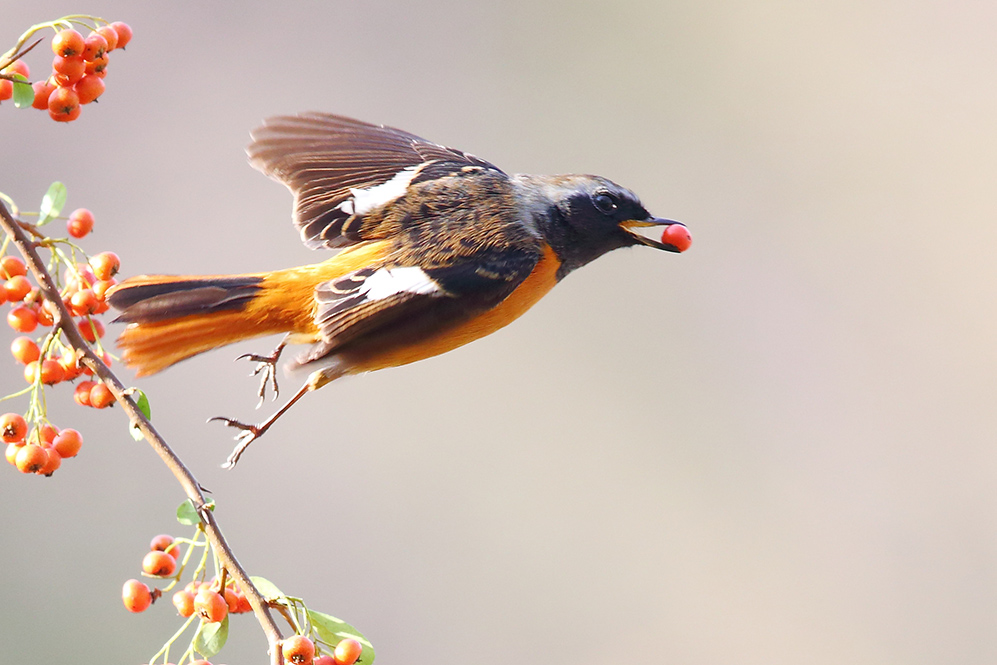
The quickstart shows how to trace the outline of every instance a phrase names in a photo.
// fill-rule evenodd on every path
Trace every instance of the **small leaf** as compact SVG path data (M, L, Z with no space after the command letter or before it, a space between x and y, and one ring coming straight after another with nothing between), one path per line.
M147 419L151 420L151 410L148 398L142 390L138 389L134 389L132 395L137 407Z
M202 625L194 641L194 649L207 659L213 657L219 653L226 643L228 635L229 618L227 615L222 621L217 623L206 623Z
M63 183L56 181L51 184L42 201L39 213L39 220L37 225L41 226L49 222L60 214L67 198L67 190Z
M251 581L261 596L268 601L275 601L287 597L273 583L266 579L258 576L250 576Z
M333 616L312 610L307 610L308 616L317 635L323 641L334 646L343 639L348 638L355 639L363 645L363 650L358 661L361 665L370 665L374 659L374 649L370 642L355 628L349 624Z
M200 516L191 499L188 499L179 505L176 512L178 522L184 525L191 526L200 524L201 520ZM215 504L214 500L209 500L205 506L210 510L214 510Z
M15 107L22 108L31 107L34 101L34 92L32 86L27 83L27 79L22 74L13 74L14 78L18 79L18 82L13 82L13 98Z

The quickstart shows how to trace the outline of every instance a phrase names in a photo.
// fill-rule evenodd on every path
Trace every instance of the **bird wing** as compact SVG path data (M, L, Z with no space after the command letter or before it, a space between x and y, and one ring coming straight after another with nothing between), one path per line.
M525 247L508 248L479 252L472 257L460 257L447 264L430 267L403 265L364 268L320 285L315 294L317 305L315 320L322 339L299 362L306 363L348 348L364 352L381 352L423 340L492 308L505 299L530 275L543 256L538 249Z
M335 115L312 112L299 115L270 118L251 133L252 141L247 150L251 165L287 186L295 196L293 220L308 248L340 248L363 241L361 226L365 216L404 195L410 185L466 170L506 175L493 165L472 155L427 141L404 131Z

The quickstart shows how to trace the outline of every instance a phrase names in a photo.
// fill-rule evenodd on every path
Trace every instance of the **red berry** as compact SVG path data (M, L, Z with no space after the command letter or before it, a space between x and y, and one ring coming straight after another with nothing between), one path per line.
M179 590L173 596L172 601L180 616L185 617L190 617L194 612L194 596L188 590Z
M61 465L62 457L53 448L43 446L42 448L47 456L46 462L35 472L40 475L51 476Z
M105 85L102 78L96 74L86 74L74 85L73 89L77 94L81 105L91 103L103 94L105 90Z
M41 110L47 110L49 98L56 88L54 84L47 80L43 81L37 81L32 84L34 95L32 107Z
M98 32L92 32L84 39L84 47L82 54L84 60L91 61L103 55L107 51L108 43L105 37Z
M65 376L65 371L57 360L49 358L42 361L40 370L42 383L48 385L53 385L64 380Z
M336 665L336 661L334 660L333 656L329 655L323 655L314 659L313 665Z
M122 592L122 598L125 606L128 611L135 613L141 612L148 608L152 601L152 595L147 585L135 579L132 579L125 582Z
M176 566L176 561L172 556L161 551L150 551L144 558L142 562L142 568L143 572L149 575L159 577L166 577L171 575L175 572Z
M78 117L80 110L79 98L76 92L70 88L60 87L53 91L49 99L48 106L50 117L57 121L70 121Z
M13 85L12 81L5 79L0 79L0 101L11 99L13 94Z
M109 25L114 30L117 35L117 42L115 48L125 48L132 38L133 32L128 24L121 22L114 22Z
M85 73L86 64L82 56L65 57L56 56L53 61L53 78L56 84L60 87L68 87L73 85L81 79Z
M68 57L81 55L84 49L85 41L81 34L73 29L63 29L56 33L52 41L52 50L57 56Z
M20 336L13 341L11 347L11 353L18 362L25 365L30 362L37 360L40 356L40 350L36 342L31 338L24 336Z
M56 436L59 432L58 428L50 423L44 423L36 432L35 438L39 441L38 442L44 445L52 444Z
M0 437L6 443L18 442L23 441L27 433L27 422L20 414L12 413L7 413L0 416Z
M97 76L102 79L106 77L106 69L109 59L106 53L102 56L98 57L91 61L86 61L85 74Z
M95 277L99 280L109 280L116 274L120 268L120 259L114 252L106 251L98 254L92 257L89 262Z
M89 317L79 323L79 327L81 334L88 342L93 343L99 338L102 338L105 333L105 328L99 319ZM104 364L110 364L106 360Z
M691 236L688 230L683 224L678 223L674 223L665 227L662 233L661 242L673 246L680 252L684 252L691 246L692 242Z
M107 51L110 51L117 47L118 37L117 32L109 25L98 27L96 33L104 37L107 43Z
M201 589L196 595L194 601L195 612L205 621L211 623L216 623L222 621L228 613L228 607L223 597L217 592L206 589Z
M20 275L23 276L27 274L26 266L23 260L16 256L8 255L0 259L0 277L7 279Z
M15 460L15 466L23 473L35 473L45 465L48 461L48 452L40 445L33 443L22 446L17 453Z
M35 311L29 307L19 306L12 309L8 312L7 319L8 325L17 332L28 333L34 331L38 323L38 317Z
M362 652L362 645L355 639L347 638L340 641L336 647L333 655L336 665L353 665L359 658Z
M67 223L68 234L75 238L81 238L87 235L92 229L94 225L94 215L87 209L81 208L73 211L69 216Z
M90 399L90 394L91 390L95 384L93 381L83 381L75 387L73 396L75 401L82 406L91 406Z
M95 313L99 306L99 302L92 290L88 288L84 288L72 294L70 298L70 308L75 315L80 316L86 316Z
M314 643L308 638L302 635L294 635L282 641L281 647L283 656L286 661L295 665L310 665L314 659L315 649Z
M5 74L11 75L16 74L20 74L27 79L30 79L30 71L26 62L19 59L12 63L2 70Z
M104 383L96 383L90 391L90 403L94 408L101 409L105 408L113 404L115 400L109 388Z
M83 440L81 434L76 430L71 428L67 428L57 433L52 444L53 449L63 458L71 458L76 456L81 448Z
M6 280L3 286L3 289L6 299L12 302L17 302L22 300L32 291L32 285L26 276L22 275L18 275Z

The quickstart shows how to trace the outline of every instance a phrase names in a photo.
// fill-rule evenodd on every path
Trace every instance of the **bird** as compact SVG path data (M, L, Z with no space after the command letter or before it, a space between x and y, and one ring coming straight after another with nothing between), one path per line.
M302 387L270 417L257 425L222 417L212 418L238 430L235 447L223 466L233 468L249 445L264 434L297 400L343 376L403 365L441 354L497 331L523 314L569 273L614 249L640 245L680 253L692 244L686 225L650 215L634 192L598 175L511 175L472 154L440 145L402 130L326 113L311 112L270 118L252 132L247 154L253 167L285 185L295 197L292 219L306 247L336 252L320 263L267 272L236 275L143 275L125 279L108 293L108 303L120 312L115 320L127 324L117 340L124 363L143 377L198 354L249 338L285 333L270 355L245 354L262 376L258 394L262 405L269 385L276 401L279 390L275 369L286 345L307 345L289 366L310 371ZM661 227L661 241L641 233L647 227Z

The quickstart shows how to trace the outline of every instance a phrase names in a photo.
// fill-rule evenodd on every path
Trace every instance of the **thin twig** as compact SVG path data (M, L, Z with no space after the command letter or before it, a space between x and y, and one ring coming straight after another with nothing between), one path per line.
M105 383L130 419L131 424L139 430L176 478L194 505L202 519L204 530L214 550L225 568L242 589L267 638L272 665L280 665L282 661L280 646L282 635L268 608L267 603L253 584L224 537L204 496L197 480L138 408L127 392L125 387L100 358L96 356L82 336L59 295L59 291L36 250L35 244L27 235L18 220L13 218L4 204L0 201L0 226L12 240L24 257L28 267L34 275L45 298L55 306L54 327L63 331L71 345L82 354L80 361Z

